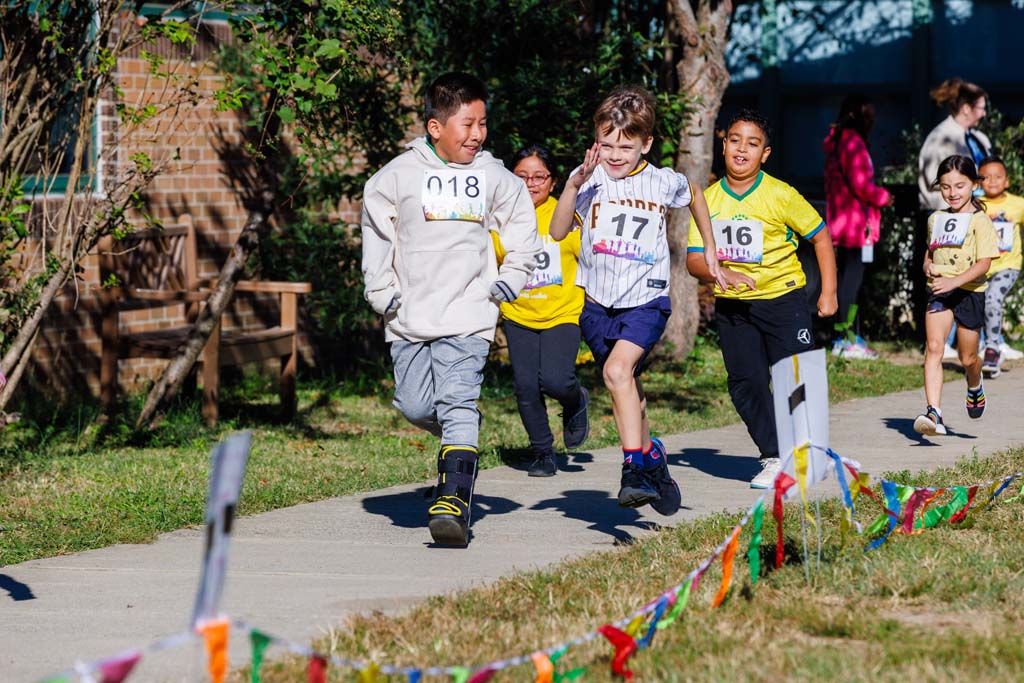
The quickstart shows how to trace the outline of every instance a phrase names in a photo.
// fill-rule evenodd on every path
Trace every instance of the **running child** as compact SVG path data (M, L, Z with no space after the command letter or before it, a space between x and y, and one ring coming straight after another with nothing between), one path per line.
M943 382L942 357L946 338L955 320L957 324L957 349L967 382L966 410L971 419L980 418L985 410L986 401L982 383L981 361L978 355L979 331L984 323L986 275L993 260L999 256L998 237L982 201L972 195L980 180L972 158L962 155L951 155L939 164L935 182L948 208L934 212L928 219L930 244L924 259L924 269L930 289L925 320L927 342L924 369L924 380L927 405L925 413L914 419L915 432L927 435L946 434L941 407L941 394Z
M669 295L670 268L666 221L667 209L689 206L705 239L714 245L708 213L702 194L692 191L693 184L683 175L671 169L655 167L642 158L652 146L655 117L655 98L638 86L618 86L603 101L594 115L596 143L586 151L583 164L572 173L555 209L550 226L550 237L562 241L576 225L581 229L581 250L576 282L587 293L580 319L581 333L602 368L604 382L612 397L613 411L624 456L618 501L620 506L639 507L649 503L662 515L674 514L680 506L679 488L669 473L663 444L651 438L644 391L639 377L645 359L662 334L671 311ZM708 251L706 268L717 276L718 264L714 249Z
M808 240L813 246L821 277L821 292L817 302L818 316L831 317L837 310L836 267L831 238L820 215L793 187L765 173L761 168L771 154L771 128L767 120L754 110L741 110L729 123L723 143L726 177L704 190L711 216L724 283L715 288L716 318L731 399L760 453L761 471L751 480L751 488L770 488L781 468L771 386L771 366L781 359L813 348L812 323L804 289L806 279L796 254L798 237ZM697 278L708 283L716 278L706 267L709 245L695 224L690 227L686 268Z
M1009 183L1004 163L998 157L986 157L978 166L987 214L992 221L998 237L999 256L993 260L988 272L988 281L985 293L985 347L982 368L984 377L994 378L999 375L1002 359L1002 328L1004 303L1019 275L1022 264L1021 235L1021 223L1024 216L1024 198L1008 192Z
M529 438L534 458L528 469L528 476L543 477L556 475L557 469L553 436L549 425L544 395L555 398L562 406L564 446L568 449L576 449L583 445L589 433L588 395L577 379L575 363L580 341L579 318L584 299L584 291L574 285L580 251L580 232L575 230L559 243L549 236L549 226L557 201L550 195L557 182L551 152L539 145L530 145L519 151L513 158L513 173L525 183L536 212L538 231L543 248L538 256L535 270L518 298L501 306L519 413ZM504 249L496 233L492 233L499 262L504 258Z
M525 185L482 147L486 138L486 87L477 77L462 73L447 73L434 80L427 89L424 117L428 136L417 139L369 180L364 191L362 220L364 295L374 310L383 316L394 367L396 408L412 423L441 438L437 484L428 512L429 531L437 544L465 545L468 541L472 494L476 476L478 436L481 415L476 405L483 377L482 371L495 330L500 303L513 300L529 279L540 251L535 214ZM497 230L506 254L499 269L489 231Z

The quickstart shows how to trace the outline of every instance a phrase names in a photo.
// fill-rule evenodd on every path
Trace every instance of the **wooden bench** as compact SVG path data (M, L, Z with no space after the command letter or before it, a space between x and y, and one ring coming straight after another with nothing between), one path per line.
M217 281L198 278L196 237L191 215L179 216L176 224L157 229L135 231L116 241L108 235L99 242L99 260L102 288L101 301L101 401L108 410L116 401L118 382L118 361L123 358L175 358ZM203 415L208 424L215 424L218 418L219 368L273 358L281 358L279 386L282 408L287 417L293 416L295 409L295 377L297 366L297 297L313 291L310 283L277 282L244 280L237 283L235 291L277 294L281 320L275 326L253 331L222 331L220 320L202 353ZM185 309L181 324L156 330L133 332L122 329L122 312L180 305Z

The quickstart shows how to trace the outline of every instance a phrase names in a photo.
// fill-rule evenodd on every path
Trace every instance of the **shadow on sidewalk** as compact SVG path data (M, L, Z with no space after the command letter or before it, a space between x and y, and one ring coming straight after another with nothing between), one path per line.
M909 440L914 441L916 446L923 446L934 447L940 445L929 438L916 432L913 427L914 419L908 418L884 418L883 421L887 428L898 432ZM952 437L963 439L976 439L977 436L958 432L947 424L947 435L934 437L940 439Z
M668 462L673 465L686 465L717 478L729 479L748 482L760 472L761 468L756 457L723 454L720 450L711 448L685 448L679 454L668 453Z
M633 535L623 527L631 527L642 530L649 530L657 527L656 523L641 520L640 514L635 509L619 507L617 500L606 491L590 490L569 490L563 492L561 498L553 498L541 501L532 506L530 510L554 510L562 513L565 517L582 521L588 523L588 528L613 537L617 543L630 543L635 540Z
M533 451L529 448L500 448L498 454L503 464L513 469L526 472L534 459ZM588 452L563 452L556 449L556 458L559 472L581 472L585 469L580 464L593 462L593 456Z
M413 491L365 498L362 503L364 510L371 514L389 517L394 525L405 528L420 528L427 529L427 509L429 505L425 495L432 487L422 487ZM476 524L479 520L491 514L505 514L520 508L521 504L505 498L474 493L472 504L472 523Z
M6 591L13 601L24 601L37 599L29 586L5 574L0 574L0 591Z

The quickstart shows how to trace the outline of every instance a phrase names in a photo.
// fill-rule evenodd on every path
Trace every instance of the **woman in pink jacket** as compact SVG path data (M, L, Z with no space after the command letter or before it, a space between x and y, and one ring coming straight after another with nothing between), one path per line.
M868 151L867 140L874 123L874 107L864 95L853 94L847 96L841 104L838 121L833 125L823 143L825 158L826 221L837 255L839 275L838 292L838 323L848 322L850 307L856 303L864 272L864 264L871 260L873 246L879 239L881 216L880 208L891 203L892 197L888 191L875 184L873 165ZM836 338L831 353L857 359L874 359L878 354L870 349L860 336Z

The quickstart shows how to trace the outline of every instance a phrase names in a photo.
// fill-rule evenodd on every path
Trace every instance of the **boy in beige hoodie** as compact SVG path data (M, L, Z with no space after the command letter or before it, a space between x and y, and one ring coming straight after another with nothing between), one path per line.
M486 86L473 75L450 72L435 79L427 91L425 113L427 136L412 141L403 152L370 178L364 189L362 221L364 296L376 312L383 315L395 373L395 405L409 421L441 438L437 484L427 516L433 541L443 545L467 545L471 500L476 474L478 435L481 417L476 404L483 378L482 371L493 336L501 303L515 299L528 280L541 249L533 206L525 184L482 147L486 137ZM496 232L507 252L499 269L489 232Z

